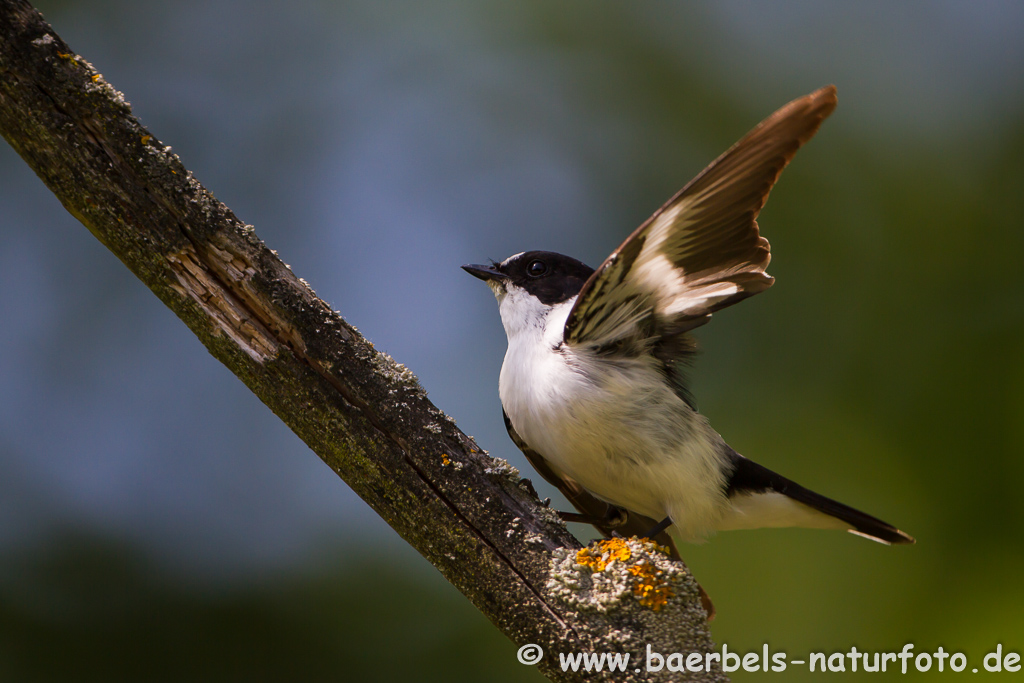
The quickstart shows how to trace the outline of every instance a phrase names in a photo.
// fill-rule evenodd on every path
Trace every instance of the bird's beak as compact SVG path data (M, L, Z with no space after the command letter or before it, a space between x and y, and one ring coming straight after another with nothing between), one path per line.
M461 267L468 273L486 282L503 282L508 279L506 275L497 270L492 266L468 264Z

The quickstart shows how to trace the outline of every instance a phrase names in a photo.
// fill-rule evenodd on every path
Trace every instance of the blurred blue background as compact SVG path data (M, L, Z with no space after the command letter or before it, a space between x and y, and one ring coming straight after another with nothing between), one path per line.
M529 470L503 429L496 381L506 344L492 296L458 266L533 248L568 252L595 266L638 224L705 165L776 107L829 82L839 86L840 108L783 176L759 222L772 245L775 287L698 331L704 351L693 373L694 393L703 412L737 450L811 487L890 521L918 537L914 547L887 548L845 534L797 530L726 533L682 553L719 608L712 634L734 650L819 651L875 650L964 651L974 666L997 644L1024 651L1024 505L1019 492L1024 470L1024 290L1020 276L1024 231L1018 212L1024 177L1024 5L1012 2L710 4L528 1L501 3L38 0L37 5L61 36L127 97L139 119L330 303L377 345L416 372L433 400L493 454ZM5 143L0 152L0 680L539 680L538 673L515 662L515 648L368 508L197 342L182 324L72 217ZM805 671L789 670L788 680L814 680Z

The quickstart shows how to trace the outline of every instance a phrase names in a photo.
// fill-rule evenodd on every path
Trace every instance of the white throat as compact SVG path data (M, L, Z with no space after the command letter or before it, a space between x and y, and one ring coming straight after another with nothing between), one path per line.
M503 407L518 433L539 452L547 454L558 450L559 431L556 427L564 418L562 407L574 403L572 397L578 389L575 385L582 379L566 362L560 350L562 344L564 325L575 299L553 305L544 304L536 297L510 283L507 292L497 292L501 317L508 339L508 346L500 374L499 393Z
M576 296L562 303L551 305L545 304L522 288L509 283L504 287L495 287L494 291L499 304L500 315L510 345L523 343L539 345L543 344L551 348L556 347L562 342L565 323L576 299Z

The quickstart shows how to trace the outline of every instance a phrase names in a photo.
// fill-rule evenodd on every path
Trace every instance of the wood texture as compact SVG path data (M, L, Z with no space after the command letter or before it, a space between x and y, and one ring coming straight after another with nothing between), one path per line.
M74 53L31 6L21 0L0 0L0 132L64 205L195 333L209 351L232 371L376 511L517 644L536 643L547 653L538 668L552 680L724 680L722 673L646 673L641 662L647 645L659 653L709 651L712 646L692 579L682 566L634 544L632 557L600 568L572 561L580 545L512 467L487 455L430 401L410 371L378 351L323 301L189 172L172 152L133 117L128 103L86 61ZM556 652L620 651L634 654L627 673L562 672ZM634 585L642 561L656 568L671 598L663 610L650 609L627 591L614 595L613 577ZM495 667L522 666L512 661L495 663Z

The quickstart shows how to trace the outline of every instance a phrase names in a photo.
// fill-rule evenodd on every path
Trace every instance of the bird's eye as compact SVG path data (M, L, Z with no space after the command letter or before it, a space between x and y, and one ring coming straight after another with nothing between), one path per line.
M547 266L542 260L534 260L527 265L527 274L531 277L539 277L543 275L547 272Z

